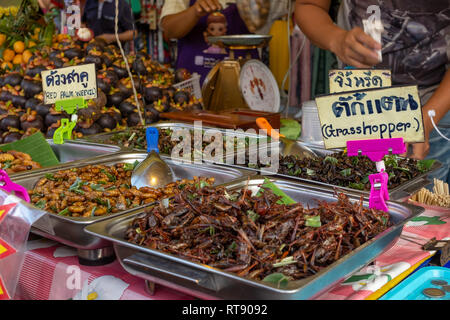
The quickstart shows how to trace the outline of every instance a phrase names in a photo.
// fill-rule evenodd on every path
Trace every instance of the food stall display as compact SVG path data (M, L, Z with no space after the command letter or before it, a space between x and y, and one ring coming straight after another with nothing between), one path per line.
M131 85L124 63L117 47L95 39L88 44L66 35L61 34L53 36L52 46L43 46L34 52L26 63L22 63L12 70L5 70L0 79L0 101L1 117L0 124L2 142L6 143L14 141L41 130L48 138L52 138L55 131L61 124L61 119L70 117L66 112L56 110L54 104L44 104L41 75L42 71L94 62L96 67L98 92L98 97L88 101L88 107L77 112L78 120L74 131L78 137L141 125L141 123ZM174 89L173 84L185 80L185 75L172 71L167 67L152 60L148 54L141 52L133 56L127 56L138 93L138 100L142 109L143 119L147 125L158 121L160 112L191 109L202 109L201 102L184 89Z

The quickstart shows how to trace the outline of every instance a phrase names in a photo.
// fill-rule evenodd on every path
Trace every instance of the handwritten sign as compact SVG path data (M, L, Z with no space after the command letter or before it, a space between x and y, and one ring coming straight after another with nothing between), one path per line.
M329 81L330 93L345 92L350 91L389 87L391 86L391 71L387 69L350 69L348 70L341 69L337 70L329 70Z
M57 101L77 98L92 99L97 98L97 88L95 64L87 64L83 65L62 68L51 70L41 71L44 96L44 103L49 104L54 103Z
M424 142L424 137L422 111L417 86L399 86L386 88L340 93L318 97L315 99L318 109L324 143L326 149L346 147L346 141L353 140L393 138L403 137L405 142Z

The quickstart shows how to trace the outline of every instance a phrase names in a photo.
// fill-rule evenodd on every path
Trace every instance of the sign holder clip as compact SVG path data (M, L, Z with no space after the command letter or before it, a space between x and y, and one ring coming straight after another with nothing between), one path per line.
M76 114L78 110L83 108L87 108L87 101L83 98L74 98L74 99L55 101L55 109L58 111L66 111L71 117L70 121L66 118L61 119L61 126L54 131L53 140L55 144L63 144L65 140L72 140L72 132L75 127L77 123L78 118Z
M367 140L347 141L347 156L357 156L364 155L376 163L378 173L369 175L369 180L371 184L371 188L369 202L369 207L375 209L387 212L388 208L385 201L389 200L388 183L389 179L388 175L385 171L385 167L383 159L386 154L401 154L406 152L406 146L404 143L403 138L392 138L390 139L377 139Z

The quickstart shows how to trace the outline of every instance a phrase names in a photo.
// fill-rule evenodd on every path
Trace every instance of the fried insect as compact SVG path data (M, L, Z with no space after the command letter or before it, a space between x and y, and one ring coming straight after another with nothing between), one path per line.
M25 153L13 150L8 151L0 153L0 168L4 170L9 174L24 171L41 168L40 164L32 160L31 156Z
M83 167L59 171L53 174L47 174L37 182L36 186L29 192L31 201L35 206L55 214L74 217L89 217L115 213L136 207L152 203L160 199L172 196L182 190L185 186L204 183L213 184L214 178L195 177L191 180L185 179L170 183L163 188L156 189L148 187L138 188L131 186L132 165L120 163L112 166L98 165L91 165Z
M146 210L145 214L139 216L132 221L125 233L125 239L130 242L158 250L246 277L251 279L260 280L273 273L281 273L292 280L302 279L316 273L388 228L391 224L389 213L363 207L363 199L352 203L345 194L337 194L337 202L317 201L317 208L304 207L301 203L287 205L279 202L281 198L268 189L263 189L256 195L246 188L236 192L232 192L222 187L207 187L201 188L190 186L177 195L166 205L160 203Z

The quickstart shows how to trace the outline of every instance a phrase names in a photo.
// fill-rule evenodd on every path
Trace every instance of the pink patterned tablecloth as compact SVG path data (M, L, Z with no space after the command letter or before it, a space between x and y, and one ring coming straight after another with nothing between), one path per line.
M96 299L132 299L187 300L195 298L158 285L154 295L149 295L145 290L145 281L127 273L120 265L118 261L104 266L96 267L80 266L74 249L56 243L46 239L29 241L27 251L15 296L15 299L33 299L37 300L58 299L80 299L95 291ZM434 237L438 239L450 239L450 210L427 207L425 213L417 217L406 225L398 242L390 249L378 257L374 264L360 270L327 292L317 298L324 299L342 300L347 299L358 300L365 299L397 277L403 274L413 266L433 254L422 250L421 246Z

